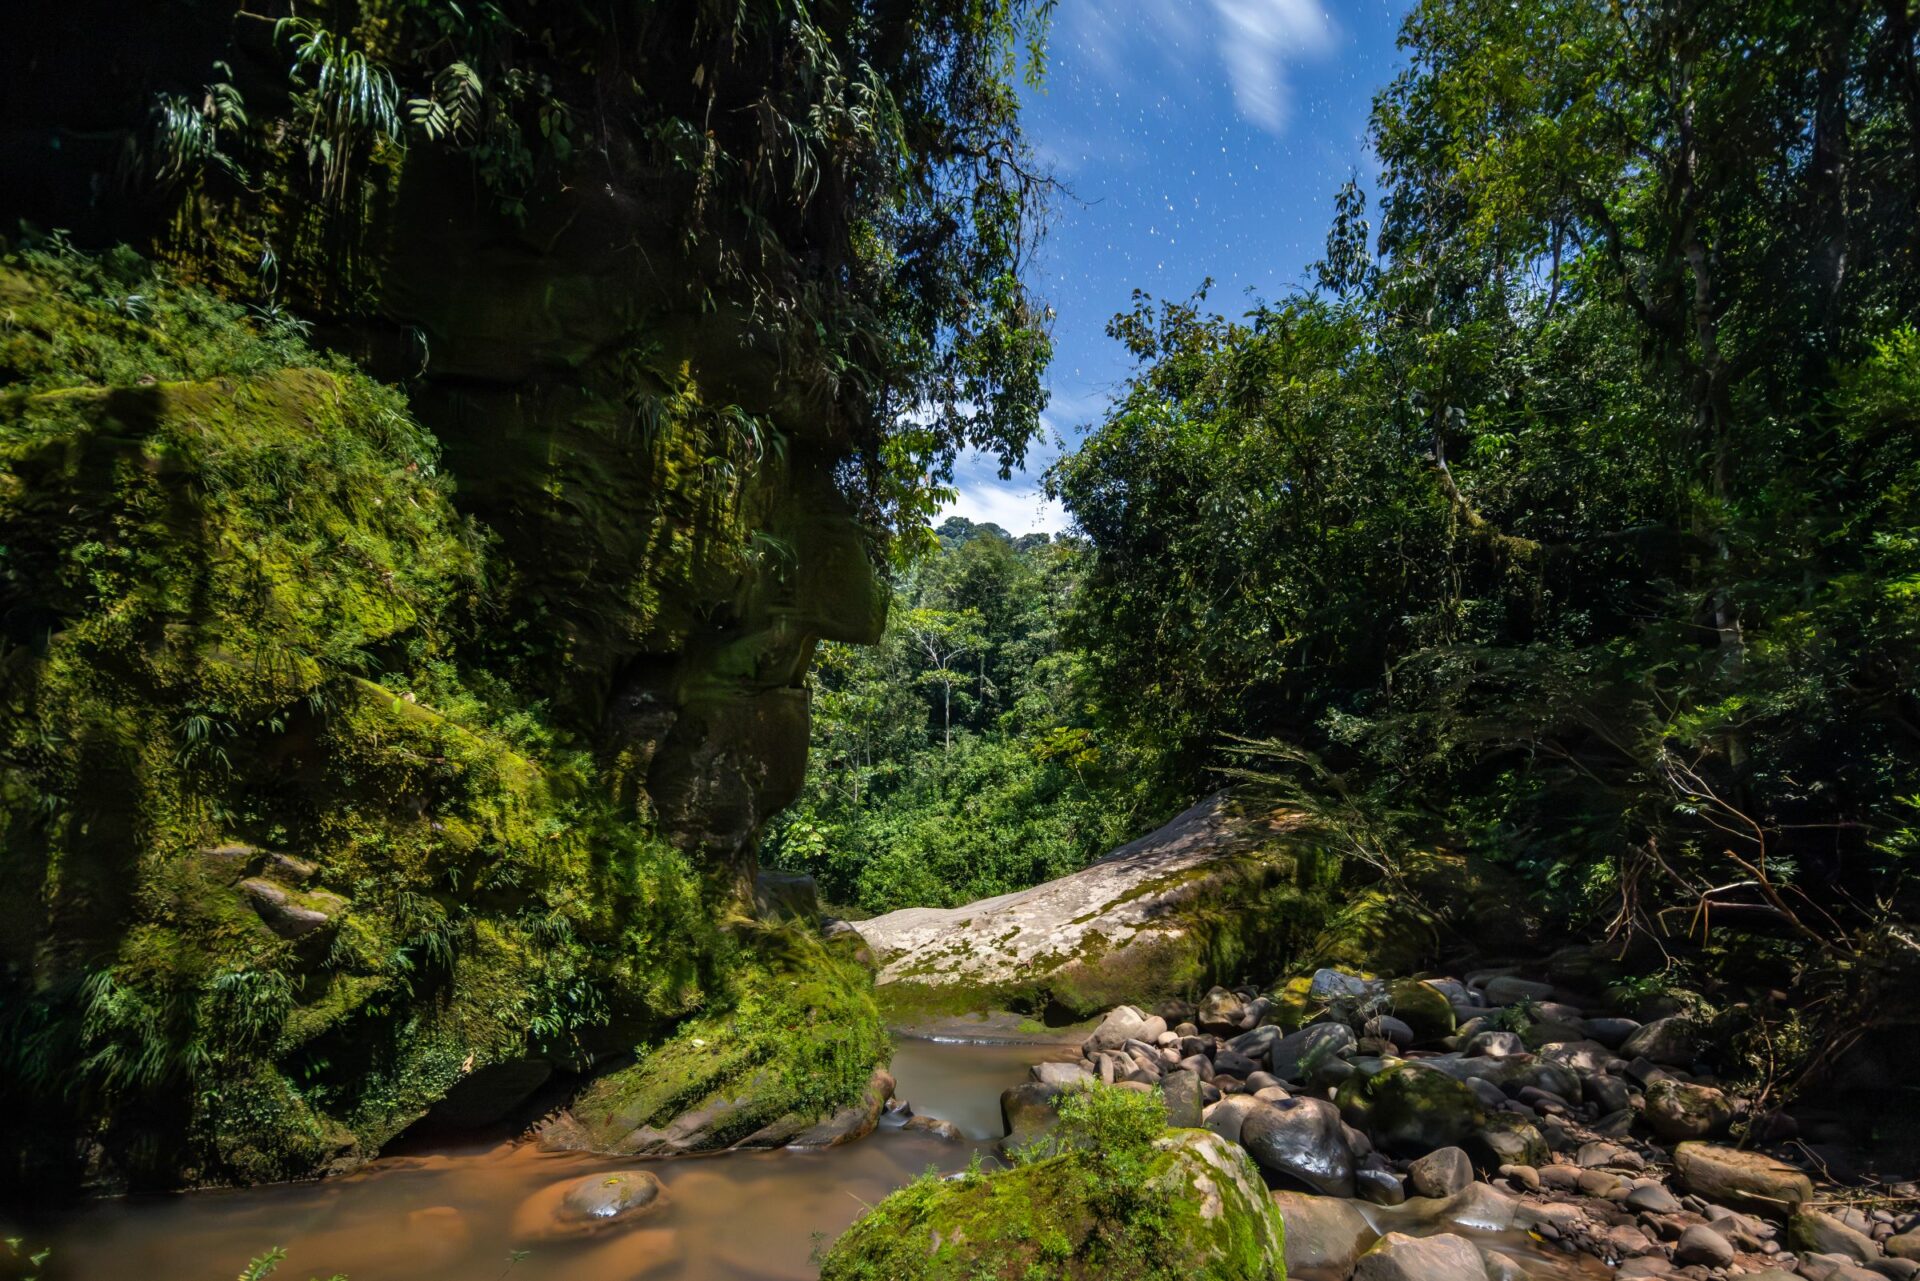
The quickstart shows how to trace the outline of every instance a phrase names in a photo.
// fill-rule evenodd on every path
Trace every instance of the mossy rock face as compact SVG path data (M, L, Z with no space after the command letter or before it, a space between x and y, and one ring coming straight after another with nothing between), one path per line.
M1205 1130L1168 1131L1126 1176L1132 1186L1116 1189L1094 1155L1073 1150L993 1174L969 1173L945 1182L929 1176L892 1195L850 1227L822 1260L821 1281L1011 1281L1040 1276L1076 1281L1123 1276L1150 1281L1187 1277L1205 1281L1284 1281L1284 1225L1255 1167L1242 1148Z
M1413 1032L1416 1044L1437 1041L1454 1033L1457 1025L1455 1012L1444 994L1429 984L1418 980L1402 979L1389 983L1388 994L1394 1016L1407 1023Z
M82 1176L65 1158L79 1136L93 1153L86 1177L108 1187L311 1177L369 1156L460 1082L497 1064L619 1051L721 990L729 952L695 860L618 811L596 765L545 713L454 645L485 601L487 540L454 506L433 442L396 393L208 295L165 281L138 259L17 255L0 264L0 301L11 321L0 341L0 611L7 629L5 767L0 772L0 950L12 975L3 1000L21 1032L0 1069L0 1103L26 1122L9 1130L7 1170L43 1185Z
M798 927L762 931L729 1009L689 1018L666 1043L645 1052L638 1063L593 1082L564 1115L542 1128L541 1145L551 1150L585 1150L620 1155L679 1155L736 1146L827 1145L840 1136L870 1130L893 1085L883 1068L891 1050L873 998L871 973L842 945L826 943Z

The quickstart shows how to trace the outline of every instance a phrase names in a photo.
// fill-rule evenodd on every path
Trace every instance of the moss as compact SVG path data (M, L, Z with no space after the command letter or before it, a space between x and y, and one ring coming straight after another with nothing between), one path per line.
M1252 1162L1239 1148L1203 1131L1166 1131L1159 1097L1095 1086L1064 1101L1059 1131L1065 1150L1021 1160L1013 1169L987 1174L975 1167L953 1181L930 1174L885 1199L849 1228L822 1260L821 1281L973 1281L984 1278L1050 1281L1117 1276L1143 1279L1200 1278L1210 1281L1283 1281L1283 1225Z
M630 1150L634 1133L663 1126L685 1112L713 1109L719 1119L702 1134L698 1147L725 1147L774 1122L794 1118L810 1123L859 1100L875 1067L886 1064L891 1050L873 996L872 975L846 948L834 946L798 926L774 926L751 931L751 956L723 1003L683 1023L669 1040L643 1051L634 1066L599 1079L576 1101L571 1111L596 1150Z

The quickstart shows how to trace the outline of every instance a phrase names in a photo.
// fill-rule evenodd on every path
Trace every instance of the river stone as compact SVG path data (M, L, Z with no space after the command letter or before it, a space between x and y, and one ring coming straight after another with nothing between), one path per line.
M1581 1074L1600 1072L1615 1056L1606 1046L1591 1040L1544 1043L1538 1052L1539 1059L1543 1062L1555 1064Z
M965 1141L966 1137L963 1131L954 1123L943 1119L922 1115L915 1115L906 1119L901 1129L929 1133L943 1140L956 1143Z
M1882 1244L1886 1254L1892 1258L1920 1262L1920 1226L1892 1236Z
M1447 995L1435 982L1402 978L1389 984L1387 994L1392 1014L1407 1024L1413 1032L1414 1044L1424 1044L1437 1041L1454 1033L1456 1026L1455 1013Z
M1030 1065L1029 1076L1032 1081L1046 1085L1064 1087L1087 1083L1094 1079L1095 1073L1082 1061L1048 1061Z
M1399 1177L1390 1170L1368 1166L1355 1169L1355 1185L1359 1197L1373 1204L1384 1206L1398 1206L1406 1201L1406 1191Z
M667 1197L663 1186L655 1174L642 1170L621 1170L584 1177L543 1189L526 1199L513 1215L511 1231L516 1240L535 1242L563 1240L626 1227L665 1205Z
M1466 1054L1471 1057L1503 1058L1525 1054L1526 1047L1520 1036L1513 1032L1496 1030L1481 1032L1473 1036L1464 1047Z
M1448 1075L1411 1063L1402 1063L1388 1068L1367 1080L1356 1076L1340 1088L1338 1098L1343 1119L1369 1135L1376 1146L1389 1151L1419 1156L1440 1147L1459 1146L1484 1125L1486 1114L1473 1090ZM1529 1163L1524 1156L1507 1156L1504 1162Z
M1697 1023L1683 1016L1669 1016L1643 1025L1628 1036L1619 1047L1620 1057L1628 1059L1645 1058L1657 1064L1684 1065L1692 1063L1698 1055L1700 1047L1700 1030Z
M1204 1031L1224 1036L1238 1033L1246 1010L1246 1002L1236 993L1222 987L1214 987L1201 1000L1193 1021Z
M1236 1143L1240 1141L1246 1116L1261 1102L1250 1095L1237 1094L1223 1097L1220 1101L1205 1108L1202 1123L1203 1127L1228 1140Z
M1673 1161L1680 1180L1685 1189L1707 1201L1735 1208L1779 1215L1795 1209L1813 1197L1813 1187L1806 1173L1766 1155L1702 1142L1684 1142L1674 1148Z
M1832 1216L1815 1210L1800 1210L1791 1216L1788 1226L1788 1244L1795 1252L1844 1255L1860 1264L1869 1264L1881 1258L1880 1247L1870 1238Z
M1368 1219L1353 1201L1289 1191L1274 1191L1271 1197L1284 1222L1286 1272L1291 1276L1310 1275L1349 1276L1361 1254L1364 1242L1373 1235Z
M1412 1162L1407 1171L1409 1188L1418 1196L1434 1198L1453 1196L1473 1182L1474 1170L1467 1153L1459 1147L1444 1147L1436 1150Z
M1633 1189L1626 1197L1624 1205L1637 1212L1657 1214L1673 1214L1682 1211L1682 1203L1664 1187L1656 1183L1649 1183Z
M1360 999L1368 996L1370 985L1366 979L1331 968L1322 967L1311 976L1308 994L1314 1001L1323 1002L1339 999Z
M1593 1073L1583 1078L1582 1087L1585 1100L1597 1106L1602 1116L1628 1109L1632 1102L1632 1092L1625 1082L1604 1073Z
M1647 1123L1659 1137L1668 1142L1703 1139L1723 1130L1732 1118L1732 1111L1723 1093L1716 1088L1667 1079L1655 1082L1647 1088L1643 1115Z
M958 992L979 1003L1051 1004L1079 1018L1126 1000L1153 1006L1165 998L1185 995L1195 975L1206 971L1223 932L1265 933L1267 904L1280 895L1294 894L1299 861L1291 832L1302 823L1298 814L1250 804L1222 792L1204 799L1164 826L1073 873L1018 891L951 908L916 907L890 912L861 923L861 931L882 961L876 981L880 987L942 995Z
M1733 1262L1736 1253L1731 1242L1707 1225L1695 1224L1684 1229L1675 1245L1673 1255L1674 1261L1683 1265L1700 1265L1712 1268L1724 1268Z
M1638 1021L1619 1017L1598 1017L1582 1020L1582 1027L1587 1037L1616 1051L1641 1025Z
M1274 1044L1270 1053L1270 1071L1283 1082L1294 1083L1301 1081L1303 1071L1344 1054L1357 1047L1357 1041L1350 1028L1338 1023L1321 1023L1310 1025L1285 1036Z
M1482 989L1490 1003L1500 1006L1509 1006L1525 1000L1540 1002L1550 1000L1554 990L1551 984L1508 975L1491 978Z
M1353 1274L1353 1281L1488 1281L1486 1267L1478 1248L1464 1238L1450 1234L1425 1237L1412 1237L1397 1233L1387 1233L1360 1258Z
M1364 1031L1368 1037L1387 1042L1400 1049L1404 1049L1413 1043L1414 1035L1411 1027L1401 1019L1388 1015L1376 1015L1367 1020Z
M1354 1196L1354 1157L1344 1134L1338 1110L1325 1100L1292 1097L1279 1103L1258 1103L1243 1119L1240 1142L1264 1169L1292 1178L1322 1194L1344 1197Z
M1175 1128L1198 1128L1202 1125L1201 1080L1197 1073L1185 1070L1177 1070L1168 1073L1162 1081L1162 1092L1169 1126Z
M1538 1127L1525 1116L1514 1112L1503 1111L1488 1114L1482 1124L1462 1145L1482 1169L1497 1170L1504 1165L1539 1167L1547 1164L1551 1157L1550 1146Z

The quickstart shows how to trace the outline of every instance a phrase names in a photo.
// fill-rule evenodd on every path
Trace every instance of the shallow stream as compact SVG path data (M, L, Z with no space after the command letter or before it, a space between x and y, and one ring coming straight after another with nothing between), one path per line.
M357 1173L325 1182L98 1201L50 1222L26 1225L30 1244L54 1250L44 1281L124 1277L140 1281L223 1281L272 1245L288 1252L275 1281L299 1281L341 1273L361 1281L812 1281L815 1241L830 1241L866 1208L929 1167L957 1171L1001 1133L998 1094L1025 1077L1027 1065L1055 1055L1054 1046L951 1044L901 1038L893 1062L899 1093L921 1113L954 1121L972 1140L964 1144L884 1126L868 1139L820 1152L773 1151L641 1163L667 1185L668 1205L631 1229L582 1241L545 1242L534 1239L547 1216L538 1195L557 1184L636 1163L567 1154L545 1154L526 1144L443 1146L429 1153L382 1158Z

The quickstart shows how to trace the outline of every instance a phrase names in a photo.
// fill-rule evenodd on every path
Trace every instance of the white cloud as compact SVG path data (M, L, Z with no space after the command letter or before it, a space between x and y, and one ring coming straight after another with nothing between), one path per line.
M1293 58L1325 56L1334 46L1333 25L1319 0L1211 0L1222 24L1219 34L1219 47L1240 113L1250 121L1278 135L1285 128L1290 104L1285 64Z
M957 485L957 500L944 508L935 519L935 524L949 516L957 515L977 523L995 523L1015 537L1032 532L1060 533L1068 527L1067 512L1058 502L1047 498L1039 485L1022 485L986 480L962 480Z
M1178 88L1183 83L1217 81L1222 70L1239 115L1257 126L1279 135L1287 124L1291 97L1288 73L1291 63L1326 56L1336 50L1336 26L1323 0L1069 0L1061 6L1056 29L1062 39L1071 41L1088 68L1123 94L1140 93L1156 80L1176 99L1190 98Z

